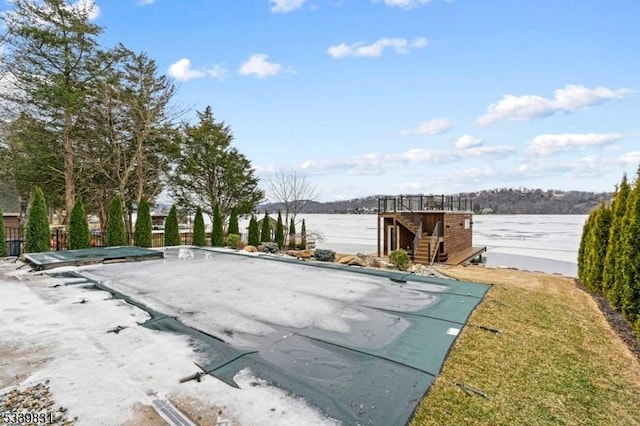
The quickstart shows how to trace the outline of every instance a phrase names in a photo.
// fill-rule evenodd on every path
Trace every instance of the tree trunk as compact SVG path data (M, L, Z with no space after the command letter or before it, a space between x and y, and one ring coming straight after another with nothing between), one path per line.
M64 170L65 192L65 216L64 223L65 225L69 224L70 212L72 211L75 200L74 164L74 155L72 138L70 134L71 128L71 113L65 113L65 127L63 135L64 141Z

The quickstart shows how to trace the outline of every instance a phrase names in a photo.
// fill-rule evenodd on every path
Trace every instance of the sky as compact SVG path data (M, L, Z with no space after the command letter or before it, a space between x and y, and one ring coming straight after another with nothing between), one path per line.
M264 183L278 170L296 171L318 187L320 202L380 194L444 194L507 187L521 187L566 190L612 191L624 172L633 178L640 163L640 73L640 34L637 30L640 2L633 0L491 0L97 0L93 21L106 28L100 40L106 47L121 42L134 51L143 51L156 60L160 70L175 79L179 89L175 102L189 110L182 119L195 122L196 112L210 105L216 118L232 127L235 146L250 160Z

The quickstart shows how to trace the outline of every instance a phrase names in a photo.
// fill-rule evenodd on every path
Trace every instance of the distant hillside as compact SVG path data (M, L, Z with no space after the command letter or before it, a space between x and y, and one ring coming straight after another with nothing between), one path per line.
M607 192L563 191L520 188L502 188L476 192L455 194L447 194L457 196L467 196L473 198L473 209L475 213L482 214L587 214L603 200L610 200L613 193ZM352 213L356 214L377 212L378 204L378 199L385 195L374 195L367 197L341 201L321 202L310 201L302 213L326 213L339 214ZM275 212L283 208L279 203L270 203L259 206L261 213L266 209L270 212Z

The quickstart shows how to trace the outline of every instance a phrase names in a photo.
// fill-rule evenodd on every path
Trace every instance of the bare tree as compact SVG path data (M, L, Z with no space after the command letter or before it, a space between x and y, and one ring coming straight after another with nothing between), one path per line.
M284 223L289 223L289 216L295 220L297 215L302 212L309 202L318 200L318 191L317 186L311 183L306 176L295 171L282 169L275 172L268 182L268 195L271 202L281 203L285 214L285 218Z

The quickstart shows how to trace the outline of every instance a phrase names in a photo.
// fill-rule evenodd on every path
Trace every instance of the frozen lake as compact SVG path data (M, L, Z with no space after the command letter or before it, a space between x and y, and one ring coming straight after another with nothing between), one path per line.
M486 261L489 266L515 267L520 269L544 271L572 276L576 275L577 252L586 215L474 215L474 226L473 245L487 247ZM298 216L305 219L308 231L317 231L323 235L323 241L317 243L317 248L328 248L338 252L357 253L377 253L377 215L306 214Z

